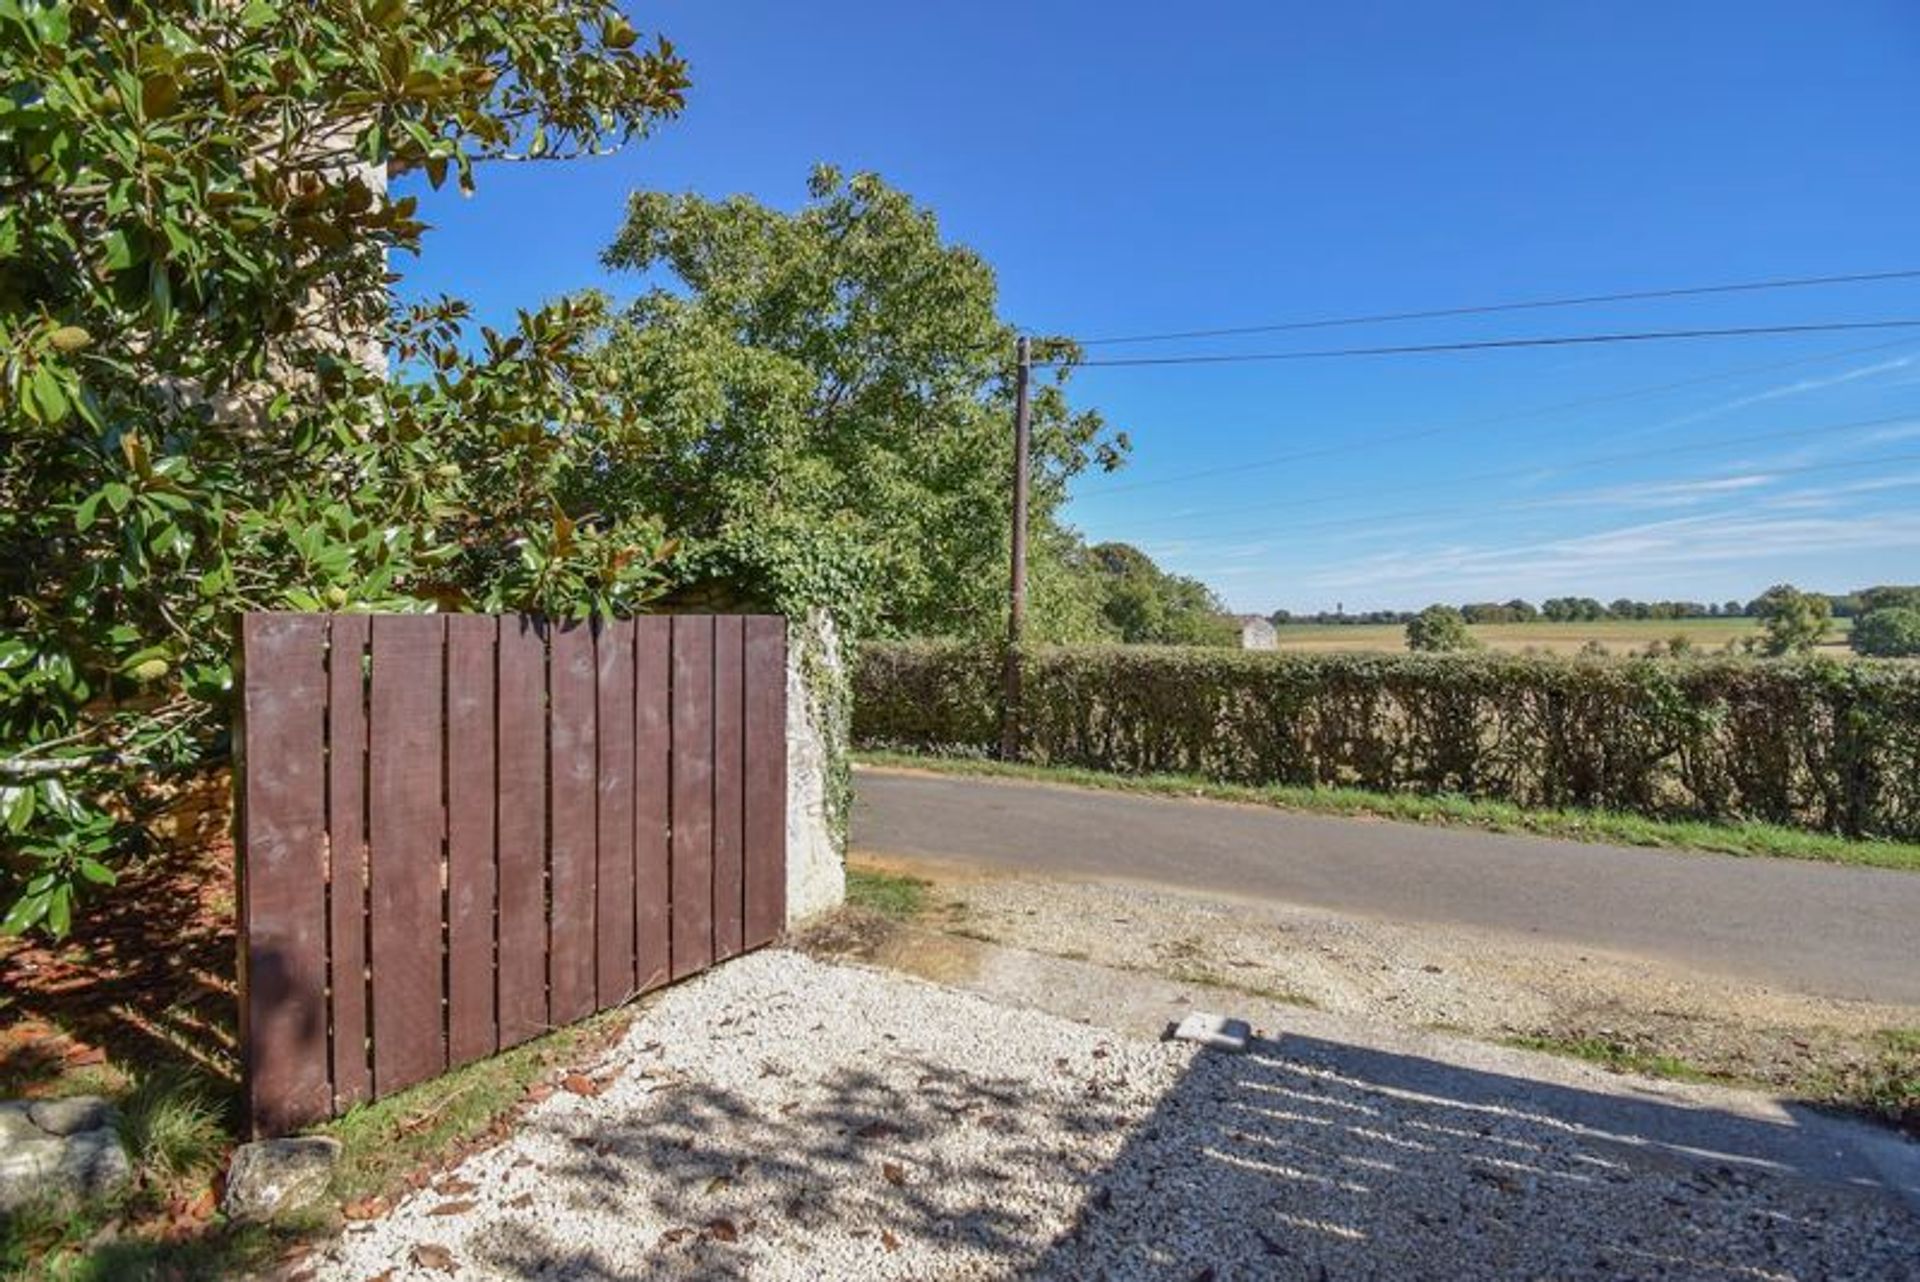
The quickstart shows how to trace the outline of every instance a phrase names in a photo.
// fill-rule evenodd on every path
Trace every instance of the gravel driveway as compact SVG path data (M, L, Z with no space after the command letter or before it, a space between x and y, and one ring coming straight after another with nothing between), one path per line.
M517 1134L310 1260L325 1282L422 1279L841 1278L1920 1278L1920 1218L1881 1195L1610 1147L1534 1110L1379 1088L1288 1056L1283 1040L1235 1057L1123 1036L898 975L772 950L741 959L655 997L608 1063L619 1075L599 1096L556 1095L532 1111Z

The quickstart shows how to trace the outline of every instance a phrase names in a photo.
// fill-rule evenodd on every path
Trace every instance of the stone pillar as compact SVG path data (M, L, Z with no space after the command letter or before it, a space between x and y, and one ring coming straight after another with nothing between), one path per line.
M788 697L787 921L790 926L841 904L845 892L844 847L848 821L849 677L836 629L828 612L818 609L789 622Z

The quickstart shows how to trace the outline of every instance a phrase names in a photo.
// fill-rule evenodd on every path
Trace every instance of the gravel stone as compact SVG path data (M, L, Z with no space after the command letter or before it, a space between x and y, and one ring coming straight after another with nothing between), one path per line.
M451 1258L463 1279L1199 1278L1608 1278L1920 1278L1920 1217L1888 1196L1619 1144L1529 1107L1507 1106L1484 1073L1473 1091L1389 1091L1257 1039L1242 1056L1203 1055L1191 1044L1137 1039L893 974L766 949L659 994L595 1075L618 1074L598 1096L558 1092L530 1111L513 1137L454 1169L468 1207L436 1214L448 1199L428 1188L308 1258L318 1282L439 1282L432 1262Z

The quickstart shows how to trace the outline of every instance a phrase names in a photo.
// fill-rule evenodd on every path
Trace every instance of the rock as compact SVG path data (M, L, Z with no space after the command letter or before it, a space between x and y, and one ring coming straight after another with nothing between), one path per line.
M40 1138L44 1133L32 1122L28 1104L23 1101L0 1102L0 1153L4 1153L10 1145Z
M63 1100L0 1103L0 1211L9 1211L33 1200L98 1197L113 1192L131 1179L131 1164L118 1133L118 1113L105 1101L93 1096Z
M1195 1011L1186 1016L1171 1032L1171 1039L1196 1042L1207 1048L1237 1053L1245 1051L1252 1031L1246 1022L1207 1012Z
M28 1105L28 1113L33 1123L41 1130L56 1136L71 1136L84 1132L117 1126L118 1114L111 1104L98 1096L77 1096L63 1099L36 1101Z
M309 1206L324 1198L341 1149L340 1142L330 1137L297 1137L266 1140L244 1145L235 1151L228 1170L222 1208L232 1220L260 1222Z
M104 1196L128 1182L132 1175L131 1163L115 1127L105 1126L84 1130L67 1137L58 1163L56 1178L65 1191L84 1197Z

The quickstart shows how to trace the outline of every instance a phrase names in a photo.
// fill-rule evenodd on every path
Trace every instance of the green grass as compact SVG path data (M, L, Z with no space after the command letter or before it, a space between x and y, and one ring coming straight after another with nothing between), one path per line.
M1873 1051L1864 1062L1844 1066L1826 1065L1808 1071L1783 1087L1787 1093L1811 1103L1871 1117L1920 1136L1920 1028L1884 1029L1875 1037ZM1534 1035L1504 1039L1504 1044L1579 1059L1615 1071L1689 1082L1709 1082L1772 1091L1780 1084L1707 1068L1675 1055L1634 1047L1611 1039L1593 1036Z
M1731 1081L1727 1076L1715 1074L1676 1056L1637 1049L1615 1040L1591 1036L1573 1038L1542 1036L1526 1036L1504 1039L1502 1043L1519 1048L1556 1054L1593 1063L1612 1071L1688 1082Z
M1243 995L1307 1009L1318 1009L1320 1004L1308 995L1292 990L1242 982L1190 963L1181 963L1162 969L1147 967L1131 967L1139 973L1158 975L1178 983Z
M1840 1070L1824 1070L1812 1075L1804 1085L1805 1093L1817 1100L1861 1111L1896 1124L1920 1138L1920 1028L1895 1028L1882 1030L1876 1039L1875 1053L1864 1063Z
M232 1099L205 1080L169 1072L133 1083L118 1093L123 1138L138 1172L134 1186L122 1195L81 1205L58 1203L31 1206L0 1220L0 1282L133 1282L254 1276L291 1245L328 1230L338 1219L329 1206L270 1226L233 1226L215 1219L196 1235L170 1242L132 1232L115 1236L115 1227L152 1221L172 1197L208 1188L234 1139ZM415 1169L439 1167L489 1135L522 1100L536 1080L593 1054L625 1026L627 1011L607 1012L356 1110L316 1130L340 1139L343 1149L332 1192L340 1203L399 1193Z
M121 1103L121 1136L131 1156L150 1180L176 1187L208 1182L215 1173L226 1148L232 1143L227 1118L227 1106L205 1082L177 1071L158 1073L138 1083Z
M1852 839L1769 824L1660 820L1622 813L1565 809L1532 809L1504 802L1443 795L1387 794L1344 788L1225 784L1185 775L1125 775L1067 767L1006 763L977 758L937 757L889 751L856 752L855 761L869 766L920 769L955 774L1014 779L1159 796L1197 798L1265 805L1292 811L1365 817L1535 835L1580 841L1851 864L1920 872L1920 844Z
M395 1192L412 1170L443 1164L485 1135L525 1097L530 1087L554 1068L570 1064L618 1035L632 1013L624 1008L601 1014L372 1103L356 1107L317 1131L342 1141L342 1157L334 1175L333 1192L343 1203Z
M919 878L869 868L849 866L846 875L846 901L849 905L899 919L910 919L920 916L927 907L929 883Z

